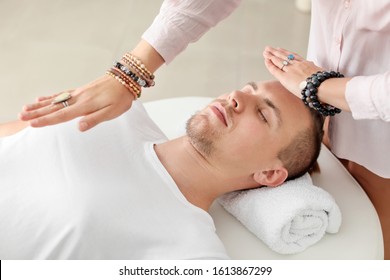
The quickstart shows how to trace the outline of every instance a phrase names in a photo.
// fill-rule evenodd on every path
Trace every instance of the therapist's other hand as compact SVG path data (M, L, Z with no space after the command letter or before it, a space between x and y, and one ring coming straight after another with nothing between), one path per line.
M274 48L269 46L264 49L263 55L265 60L265 65L268 70L274 77L280 81L282 85L295 95L301 99L301 90L299 86L300 83L305 80L313 74L319 71L325 70L317 66L312 62L306 60L297 54L282 48ZM289 60L288 56L292 54L294 58ZM283 65L283 61L287 61L289 63L287 65Z
M28 121L32 127L40 127L57 124L71 120L78 117L82 117L79 121L79 131L85 131L93 127L102 122L110 120L119 116L131 108L132 103L134 99L133 95L122 85L117 81L108 75L104 75L96 80L82 87L67 92L71 93L72 97L67 102L69 106L65 107L62 103L52 104L54 98L60 94L60 93L47 97L43 97L37 98L36 103L25 105L22 111L19 115L19 118L24 121Z

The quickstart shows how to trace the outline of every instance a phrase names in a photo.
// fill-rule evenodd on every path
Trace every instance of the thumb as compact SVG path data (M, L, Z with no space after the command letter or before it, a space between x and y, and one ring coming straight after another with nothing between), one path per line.
M89 114L83 117L79 122L78 127L79 125L79 130L82 132L86 131L94 127L102 122L112 119L107 117L109 114L109 106Z

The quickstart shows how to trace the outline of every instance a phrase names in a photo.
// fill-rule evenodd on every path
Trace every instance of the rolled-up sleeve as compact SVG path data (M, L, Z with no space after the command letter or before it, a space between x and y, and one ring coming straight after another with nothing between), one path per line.
M380 119L387 122L390 122L390 71L383 74L368 76L358 76L353 78L348 82L346 90L346 99L350 107L354 119Z
M196 41L212 27L232 13L240 4L241 0L165 0L162 5L159 13L154 20L150 27L146 30L142 36L143 39L153 46L153 47L164 59L167 65L192 42Z

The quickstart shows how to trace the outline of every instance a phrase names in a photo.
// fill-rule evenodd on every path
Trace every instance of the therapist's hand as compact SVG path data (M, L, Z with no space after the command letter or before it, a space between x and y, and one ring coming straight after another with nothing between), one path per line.
M19 118L24 121L28 121L32 127L40 127L57 124L71 120L78 117L82 117L79 121L79 131L85 131L93 127L102 122L110 120L117 117L130 109L134 98L132 94L122 85L117 81L108 75L104 75L98 79L86 85L76 89L68 91L72 97L67 102L69 106L65 107L61 102L57 104L52 104L53 100L59 93L52 96L38 98L36 103L24 106L23 111L19 114Z
M264 58L266 67L271 74L280 81L282 85L295 95L301 99L301 90L298 85L307 78L313 74L319 71L325 70L317 66L312 62L306 60L297 54L281 48L266 47L263 53ZM292 54L294 58L289 60L288 56ZM289 63L283 66L283 61L287 61Z

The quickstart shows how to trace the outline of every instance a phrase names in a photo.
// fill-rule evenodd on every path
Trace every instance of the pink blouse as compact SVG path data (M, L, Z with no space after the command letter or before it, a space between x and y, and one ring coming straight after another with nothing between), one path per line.
M308 53L308 59L327 69L341 71L345 76L354 77L346 86L346 99L353 113L345 112L331 118L330 131L331 149L338 157L348 159L364 166L371 171L384 178L390 178L390 0L369 1L365 0L312 0L312 15Z
M312 0L312 18L309 43L308 58L320 66L330 70L338 70L346 76L355 76L347 85L346 98L352 113L344 112L335 117L331 117L330 134L332 150L338 157L349 159L362 165L382 177L390 178L390 0ZM143 38L151 44L163 57L168 64L192 42L197 40L212 27L232 13L241 1L237 0L165 0L158 15L148 30L143 34Z
M142 37L145 40L155 48L168 64L192 42L196 41L212 27L232 13L235 9L240 4L241 0L165 0L160 8L160 12L155 19L152 24L145 32Z

